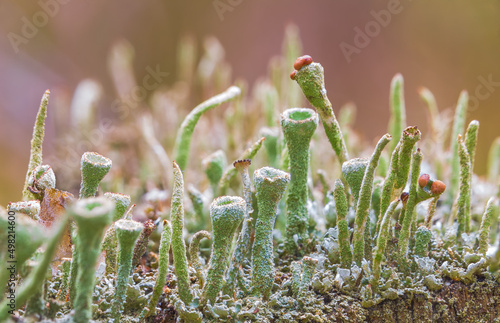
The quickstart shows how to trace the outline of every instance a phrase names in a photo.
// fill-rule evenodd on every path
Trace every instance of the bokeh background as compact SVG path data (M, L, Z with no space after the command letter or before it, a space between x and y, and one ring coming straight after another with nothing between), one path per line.
M357 106L356 130L369 140L386 132L389 113L389 87L391 79L398 72L404 75L408 125L419 125L425 136L426 122L424 105L416 91L423 85L435 94L440 110L454 108L461 90L466 89L474 99L467 120L480 120L481 127L475 169L480 174L485 174L487 153L492 140L500 134L499 104L500 95L500 1L439 1L433 0L411 1L301 1L289 0L269 1L227 0L205 1L112 0L106 1L47 0L33 1L0 0L0 205L19 199L29 158L29 143L35 116L43 92L48 88L52 91L44 148L44 157L54 153L56 136L65 135L56 131L55 121L62 110L50 110L51 105L67 106L79 82L89 77L102 85L102 96L99 106L101 113L114 117L108 106L117 95L107 64L112 43L125 39L135 48L134 71L139 80L147 74L146 67L158 67L169 75L163 81L165 86L174 83L179 72L176 64L177 46L182 36L191 34L200 47L207 36L215 36L225 49L224 59L232 68L232 79L246 79L250 84L268 73L268 64L271 58L281 53L285 27L294 23L299 29L304 51L325 67L328 95L336 108L352 100ZM359 45L354 52L346 55L341 48ZM370 35L360 44L359 30L367 31ZM26 29L28 23L38 23L35 31ZM47 20L39 13L44 10L52 12ZM382 15L384 23L376 21Z

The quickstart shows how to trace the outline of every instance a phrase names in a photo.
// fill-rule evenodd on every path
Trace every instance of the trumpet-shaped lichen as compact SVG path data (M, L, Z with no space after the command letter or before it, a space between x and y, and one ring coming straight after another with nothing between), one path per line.
M257 192L256 196L259 210L255 226L255 238L252 250L252 277L253 293L257 295L262 295L265 300L269 298L274 279L274 270L272 232L276 218L277 207L287 187L290 177L288 173L269 167L265 167L255 171L254 176L254 183Z
M96 195L98 187L100 183L104 177L109 171L112 164L111 160L97 153L93 152L87 152L82 155L81 164L81 170L82 180L80 190L80 199L92 197Z
M76 297L74 301L75 316L74 317L75 322L88 322L91 318L92 293L94 288L95 278L95 265L101 249L101 242L105 227L111 223L114 207L114 203L108 199L102 198L91 198L78 201L68 210L73 217L77 224L78 239L75 247L79 249L78 254L78 266L77 287Z
M213 231L213 236L212 253L207 276L207 280L202 292L201 301L204 305L208 300L213 305L222 287L224 273L228 266L229 256L233 236L236 229L243 219L246 208L245 200L240 197L223 196L218 198L213 201L210 207L210 213Z
M307 199L307 175L309 168L309 144L318 123L318 116L312 109L296 108L285 110L281 117L281 124L287 145L290 162L290 170L291 178L290 187L286 203L287 207L286 238L286 247L289 252L295 253L298 249L298 243L303 243L306 239L308 217L308 213L306 205Z
M120 219L115 224L116 234L120 248L118 264L119 264L116 283L115 295L111 310L111 317L117 322L119 322L123 311L124 304L126 300L126 289L128 280L132 266L134 247L139 236L145 227L141 223L131 220Z

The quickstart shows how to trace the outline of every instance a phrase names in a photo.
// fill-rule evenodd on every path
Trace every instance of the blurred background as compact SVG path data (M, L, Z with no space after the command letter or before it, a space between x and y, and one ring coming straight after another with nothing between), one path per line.
M392 77L398 72L404 76L408 125L418 125L426 136L426 118L424 105L417 91L423 85L433 92L440 110L454 108L461 90L466 89L471 97L467 120L478 119L481 125L475 168L478 174L485 174L489 145L500 133L499 101L500 97L500 1L361 1L308 1L282 0L270 2L235 0L194 1L92 1L51 0L29 1L0 0L0 206L20 198L28 162L32 129L42 94L47 89L51 90L44 147L44 158L54 161L59 140L71 134L72 124L65 125L75 91L82 80L92 79L90 86L100 99L96 102L98 118L120 121L120 109L111 109L123 90L116 84L126 83L130 76L125 67L121 76L120 59L129 55L135 79L140 84L146 75L157 76L157 86L177 94L175 83L183 76L179 64L179 43L188 36L198 60L206 57L208 52L222 59L228 81L245 80L251 89L254 82L269 75L270 61L282 52L286 26L296 26L302 43L302 54L309 54L324 66L328 95L335 108L350 102L356 103L357 111L354 128L369 144L386 132L389 115L389 88ZM215 93L202 88L175 108L182 117L197 104ZM113 59L113 48L120 53L118 58ZM142 100L151 100L149 91ZM54 166L57 176L62 166ZM78 159L71 168L78 170Z

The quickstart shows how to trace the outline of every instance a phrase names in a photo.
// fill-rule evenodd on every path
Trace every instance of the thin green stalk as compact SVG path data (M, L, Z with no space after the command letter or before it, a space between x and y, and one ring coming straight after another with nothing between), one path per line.
M318 123L318 115L314 110L302 108L295 108L284 111L281 117L281 124L288 149L290 164L290 172L291 178L290 187L286 203L287 208L286 225L286 238L285 247L291 253L296 253L298 250L298 244L305 242L307 235L307 226L309 215L306 207L308 190L307 185L307 179L309 167L309 147L310 141Z
M496 197L492 197L488 200L485 211L482 217L482 220L479 231L479 247L478 252L485 255L488 249L489 243L489 239L490 227L492 223L497 212L498 205L498 201Z
M218 185L217 196L221 196L226 194L231 180L237 173L237 169L231 166L226 168ZM239 156L237 160L242 160L253 159L262 146L265 139L265 137L261 137L259 140L254 143Z
M50 94L50 90L46 90L42 97L40 106L37 115L33 131L31 142L30 158L22 194L24 201L37 199L37 197L28 189L29 185L29 180L32 174L36 167L41 165L43 156L42 151L43 142L45 133L45 121L47 114L47 107Z
M402 226L399 237L398 246L398 258L399 266L401 266L405 271L407 267L406 259L408 251L409 240L411 233L411 228L413 221L417 221L414 218L414 211L416 206L417 200L417 189L421 163L423 158L423 156L419 148L413 154L411 165L411 174L410 187L408 199L406 207L405 217L403 221Z
M450 184L449 186L447 204L452 205L455 198L456 192L459 185L460 172L459 149L458 144L456 139L458 135L462 134L465 129L465 121L467 112L467 108L469 97L467 91L463 90L460 94L457 105L454 118L453 127L451 135L451 142L450 146L451 154L451 171Z
M106 273L116 273L117 267L117 250L118 242L116 236L114 224L112 224L105 234L102 248L105 253L105 257ZM104 197L115 202L115 208L113 214L113 222L115 222L123 217L131 202L130 196L124 194L118 193L104 192Z
M406 126L406 115L404 95L404 80L402 75L398 73L393 78L391 82L390 91L390 105L391 115L389 123L389 127L388 131L395 139L390 146L390 153L394 150L399 141L401 134Z
M348 153L344 138L330 102L326 94L324 79L324 70L320 63L312 63L307 65L303 65L295 74L294 80L296 80L308 101L316 108L320 117L329 141L338 158L340 165L349 159Z
M55 226L55 231L48 243L41 260L37 266L28 276L16 292L13 308L12 305L11 299L7 298L0 303L0 321L5 322L9 316L9 314L13 314L13 311L21 307L25 303L27 299L31 297L33 293L39 291L45 280L46 274L61 238L67 229L68 221L68 216L63 216L59 225ZM7 271L7 268L2 270Z
M355 222L353 237L354 260L359 266L364 256L365 240L364 242L365 228L368 216L373 186L374 173L383 149L389 143L392 138L390 134L385 134L379 141L370 159L370 163L366 169L360 191L359 198L356 209Z
M229 295L233 294L234 288L236 281L237 275L239 272L240 267L249 250L251 238L251 224L254 219L250 216L253 212L252 203L252 198L251 181L249 175L248 168L251 163L251 159L239 160L232 163L241 175L243 186L243 195L246 202L246 209L241 230L236 243L236 247L233 253L229 268L226 275L226 280L223 292Z
M240 197L222 196L213 201L210 208L210 213L212 222L213 234L212 255L210 260L206 283L203 289L200 303L205 304L209 301L213 306L222 287L224 273L227 268L228 264L233 236L235 231L243 219L246 207L245 200Z
M76 286L76 297L74 301L74 305L75 313L73 318L76 323L90 322L91 316L92 292L94 291L96 263L100 253L102 237L106 226L111 223L115 203L103 197L99 198L90 198L77 201L69 210L70 215L72 215L77 225L78 240L76 246L78 250L78 266Z
M475 154L477 143L477 139L479 128L479 122L476 120L472 120L474 121L471 121L466 130L465 137L465 145L469 154L470 158L471 168L471 173L473 173L474 164L475 158Z
M386 248L386 243L390 236L389 228L391 223L392 216L393 216L396 208L400 201L401 200L397 199L390 203L390 204L382 219L380 227L380 231L378 232L375 252L374 252L372 264L372 284L376 289L379 283L381 268L381 264Z
M460 163L460 179L459 194L457 204L457 218L459 225L458 233L458 237L460 237L462 233L470 233L470 216L471 206L470 202L471 194L471 167L470 156L461 135L458 135L458 155Z
M119 264L117 276L113 303L111 309L111 316L116 322L120 321L126 300L126 294L128 282L132 266L134 246L135 246L136 242L144 228L142 223L131 220L120 219L115 223L116 233L120 249L118 264Z
M290 175L280 170L269 167L264 167L254 171L254 184L257 192L256 196L259 210L255 226L255 238L252 250L252 277L253 293L258 296L262 295L264 299L269 299L274 280L273 241L272 233L277 215L278 202L281 200L290 180Z
M205 283L205 279L203 271L203 268L199 259L199 254L198 256L200 240L205 239L210 239L211 237L208 231L203 230L195 233L192 238L189 248L189 253L191 262L191 266L195 269L197 278L198 278L198 283L201 289L203 288Z
M439 127L438 123L439 113L437 106L436 100L433 94L428 88L422 87L418 91L421 98L426 104L428 115L428 123L431 128L431 134L434 143L440 142L437 137L439 132L437 128Z
M194 212L196 217L195 224L196 222L195 230L200 230L198 229L206 228L205 209L205 202L203 196L203 194L192 185L189 185L187 189L188 193L188 196L191 201Z
M389 172L386 177L383 184L381 195L380 207L380 211L377 215L378 218L377 223L376 232L379 232L380 228L380 224L385 213L390 203L395 197L393 194L393 188L396 178L397 171L398 165L399 154L401 139L400 142L393 151L391 157Z
M171 223L167 220L163 220L163 230L161 235L159 253L159 261L158 270L155 278L155 284L149 304L149 310L146 316L150 316L156 313L156 306L163 291L166 282L169 262L169 251L171 242L172 230Z
M143 229L141 233L134 248L133 252L132 265L131 269L133 270L138 265L141 258L145 253L147 249L150 239L151 235L156 228L155 224L154 224L153 220L149 219L143 223Z
M186 246L183 238L184 216L184 208L183 204L184 190L184 182L181 169L175 161L173 162L174 178L174 182L171 203L172 238L172 246L175 269L178 283L178 292L181 299L185 304L191 304L192 296L190 289L190 285L188 273L188 264L186 254Z
M207 100L197 106L186 116L177 133L174 151L175 159L182 170L186 169L189 153L190 145L195 126L202 115L207 111L235 98L241 94L241 90L237 86L232 86L226 90L226 91Z
M404 188L407 182L409 174L411 161L412 152L415 145L421 138L421 133L416 126L410 127L405 128L402 134L402 143L400 147L399 154L397 171L396 180L394 184L394 189L398 190L398 194L400 194L400 190Z
M352 262L352 255L349 236L350 235L348 225L346 218L348 210L347 198L346 197L344 185L340 179L336 179L335 185L333 194L334 194L335 205L337 216L338 240L340 252L341 264L342 268L350 269Z

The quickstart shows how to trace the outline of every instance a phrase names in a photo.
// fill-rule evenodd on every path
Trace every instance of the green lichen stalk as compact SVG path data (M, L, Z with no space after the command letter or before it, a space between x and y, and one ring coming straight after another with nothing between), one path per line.
M469 97L468 92L464 90L460 94L457 104L455 112L453 126L451 136L450 151L451 149L451 172L450 183L448 191L448 197L447 204L452 205L454 200L457 189L459 185L460 172L459 171L460 167L459 154L459 147L458 143L456 139L459 135L464 133L465 127L465 122L467 111Z
M203 230L194 234L191 241L189 248L189 253L192 267L195 269L198 282L200 288L203 288L205 281L205 277L203 272L203 268L199 259L199 255L198 254L199 250L199 246L202 239L210 239L210 232Z
M241 90L237 86L232 86L226 90L226 91L207 100L197 106L186 116L177 133L176 141L174 150L175 154L175 159L182 170L186 168L189 155L189 152L192 134L197 123L201 116L207 111L220 105L225 102L233 100L241 94Z
M471 206L470 202L471 194L471 167L470 156L461 135L458 135L458 153L460 165L460 179L459 194L457 204L457 220L459 224L458 233L458 237L460 237L462 233L470 233L470 218Z
M373 257L372 268L372 278L371 282L376 289L379 283L381 268L381 263L383 259L385 253L386 247L387 242L390 236L389 228L391 223L391 220L396 208L400 201L399 199L395 199L389 206L382 219L380 226L380 230L377 236L376 247Z
M153 315L156 311L156 306L163 291L166 281L169 262L169 251L171 242L172 230L171 223L167 220L163 220L163 228L160 241L159 256L159 260L158 271L157 271L155 284L149 304L149 310L147 316Z
M103 242L103 250L105 253L105 257L106 273L116 273L117 265L117 250L118 242L116 236L115 228L113 223L106 232ZM130 196L125 194L117 193L105 192L104 197L110 200L115 202L115 209L113 213L113 222L115 222L123 217L131 202Z
M307 177L309 166L309 143L318 123L318 116L312 109L296 108L285 110L281 117L281 124L287 145L290 163L290 170L291 178L290 187L286 203L287 208L286 235L286 248L289 252L294 253L298 251L298 243L304 242L306 238L308 217L308 212L306 207L307 197Z
M368 216L373 185L374 174L381 154L386 145L389 143L392 138L390 134L385 134L379 141L372 156L371 156L369 164L365 171L360 191L359 198L356 209L355 222L353 237L354 260L359 266L364 256L365 243L364 239L365 233L365 229Z
M498 202L497 198L492 197L487 201L486 209L482 217L481 225L479 231L479 248L478 252L485 255L488 249L489 243L489 239L490 227L492 223L494 218L497 214Z
M403 76L398 73L393 78L391 82L390 91L390 104L391 116L389 122L389 132L395 139L390 147L390 152L392 152L396 146L399 141L401 134L406 126L406 114L404 94L404 83Z
M244 199L240 197L225 196L217 198L213 201L210 207L210 214L212 223L213 233L212 255L210 261L206 283L203 289L201 299L202 304L209 302L213 305L222 287L224 272L227 269L233 236L235 231L243 219L246 208L246 204Z
M120 248L118 264L119 264L114 298L111 310L111 317L117 322L119 322L124 308L124 304L126 301L126 294L128 279L132 268L133 252L136 242L144 228L143 224L132 220L120 219L115 224L116 234Z
M339 243L341 264L342 268L350 268L352 261L352 255L349 236L350 235L348 225L346 218L348 210L347 198L346 197L344 185L340 179L337 179L335 183L334 190L334 195L335 205L337 216L338 237Z
M423 157L423 156L419 148L413 154L411 165L411 174L410 187L408 199L405 210L405 215L400 233L398 245L398 261L400 266L405 270L407 265L406 261L406 257L408 252L408 248L411 232L411 228L413 221L417 221L414 218L414 212L417 202L417 192L418 180L420 171L420 167Z
M40 106L37 115L34 127L31 141L31 145L30 158L24 186L22 194L24 201L36 199L36 196L28 189L29 185L29 181L32 174L36 167L41 165L43 156L42 152L42 148L45 132L45 121L47 114L47 107L50 94L50 90L46 90L42 97Z
M401 145L401 139L397 146L396 146L391 155L391 159L388 173L384 181L382 189L380 205L380 214L378 215L377 232L378 232L382 218L391 202L396 196L394 196L393 191L394 184L396 180L397 172L399 161L399 153Z
M203 167L211 186L212 186L213 194L216 194L218 184L222 176L227 163L226 156L223 150L218 150L210 155L203 159L202 162Z
M112 164L111 160L97 153L93 152L87 152L82 155L81 162L81 174L82 178L80 190L80 199L92 197L96 195L98 187L100 183L104 177L109 171Z
M0 322L6 322L9 315L8 311L18 309L31 297L41 289L44 282L51 262L61 238L67 229L68 221L68 217L64 215L59 224L55 226L55 230L45 249L42 258L38 264L24 280L21 286L17 290L15 296L15 308L11 308L11 303L9 298L4 299L0 304ZM6 286L4 283L2 286ZM20 239L21 237L16 238Z
M188 264L186 254L186 246L183 238L184 216L184 208L183 204L184 192L184 182L181 169L175 161L173 162L174 182L171 204L172 237L172 246L175 269L178 282L178 290L181 300L186 304L190 304L192 297L188 274Z
M253 293L266 299L269 298L274 280L274 265L272 233L277 215L276 213L279 202L283 196L290 179L290 175L280 170L269 167L264 167L255 171L254 176L254 184L257 192L256 196L259 210L255 226L255 238L252 251L252 277Z
M396 179L394 186L398 193L397 194L399 195L401 189L403 189L407 182L410 169L411 159L413 149L415 145L421 138L421 133L416 126L412 126L405 129L402 134L402 142L400 148L398 160L398 165Z
M466 130L465 135L465 145L469 154L471 165L471 173L473 172L475 157L475 153L477 144L477 140L479 128L479 122L476 120L472 120L469 124Z
M294 77L301 88L308 101L316 108L321 119L327 136L333 149L335 152L341 165L349 159L347 148L338 122L333 111L332 105L326 94L324 79L324 70L320 63L311 63L311 64L299 66L294 66L299 68Z
M349 186L354 197L354 202L356 207L359 198L359 194L366 168L368 167L369 161L367 158L355 158L342 163L342 173Z
M229 269L227 273L224 293L231 295L233 292L236 281L236 278L245 257L249 251L251 236L251 228L250 226L253 220L250 215L253 213L252 202L252 198L251 181L249 175L248 169L251 163L250 159L245 160L239 160L232 163L241 175L243 186L243 193L246 204L246 209L241 230L236 243L236 247L233 253Z
M75 310L74 321L78 323L83 322L88 322L91 318L91 312L92 296L95 280L95 266L100 253L102 237L106 226L111 223L114 207L114 202L102 197L100 198L90 198L77 201L69 210L70 215L72 215L77 225L77 230L78 238L76 247L78 250L78 274L76 282L76 297L74 301L74 308Z
M237 173L237 169L231 166L229 166L224 172L218 186L217 196L221 196L226 194L231 180ZM261 137L258 141L255 142L238 157L238 160L249 160L253 159L262 146L264 141L265 141L265 137Z
M138 239L133 252L132 269L133 269L138 265L141 258L145 253L147 249L150 239L151 234L153 233L156 228L155 223L151 220L147 220L143 225L144 229L141 233Z

